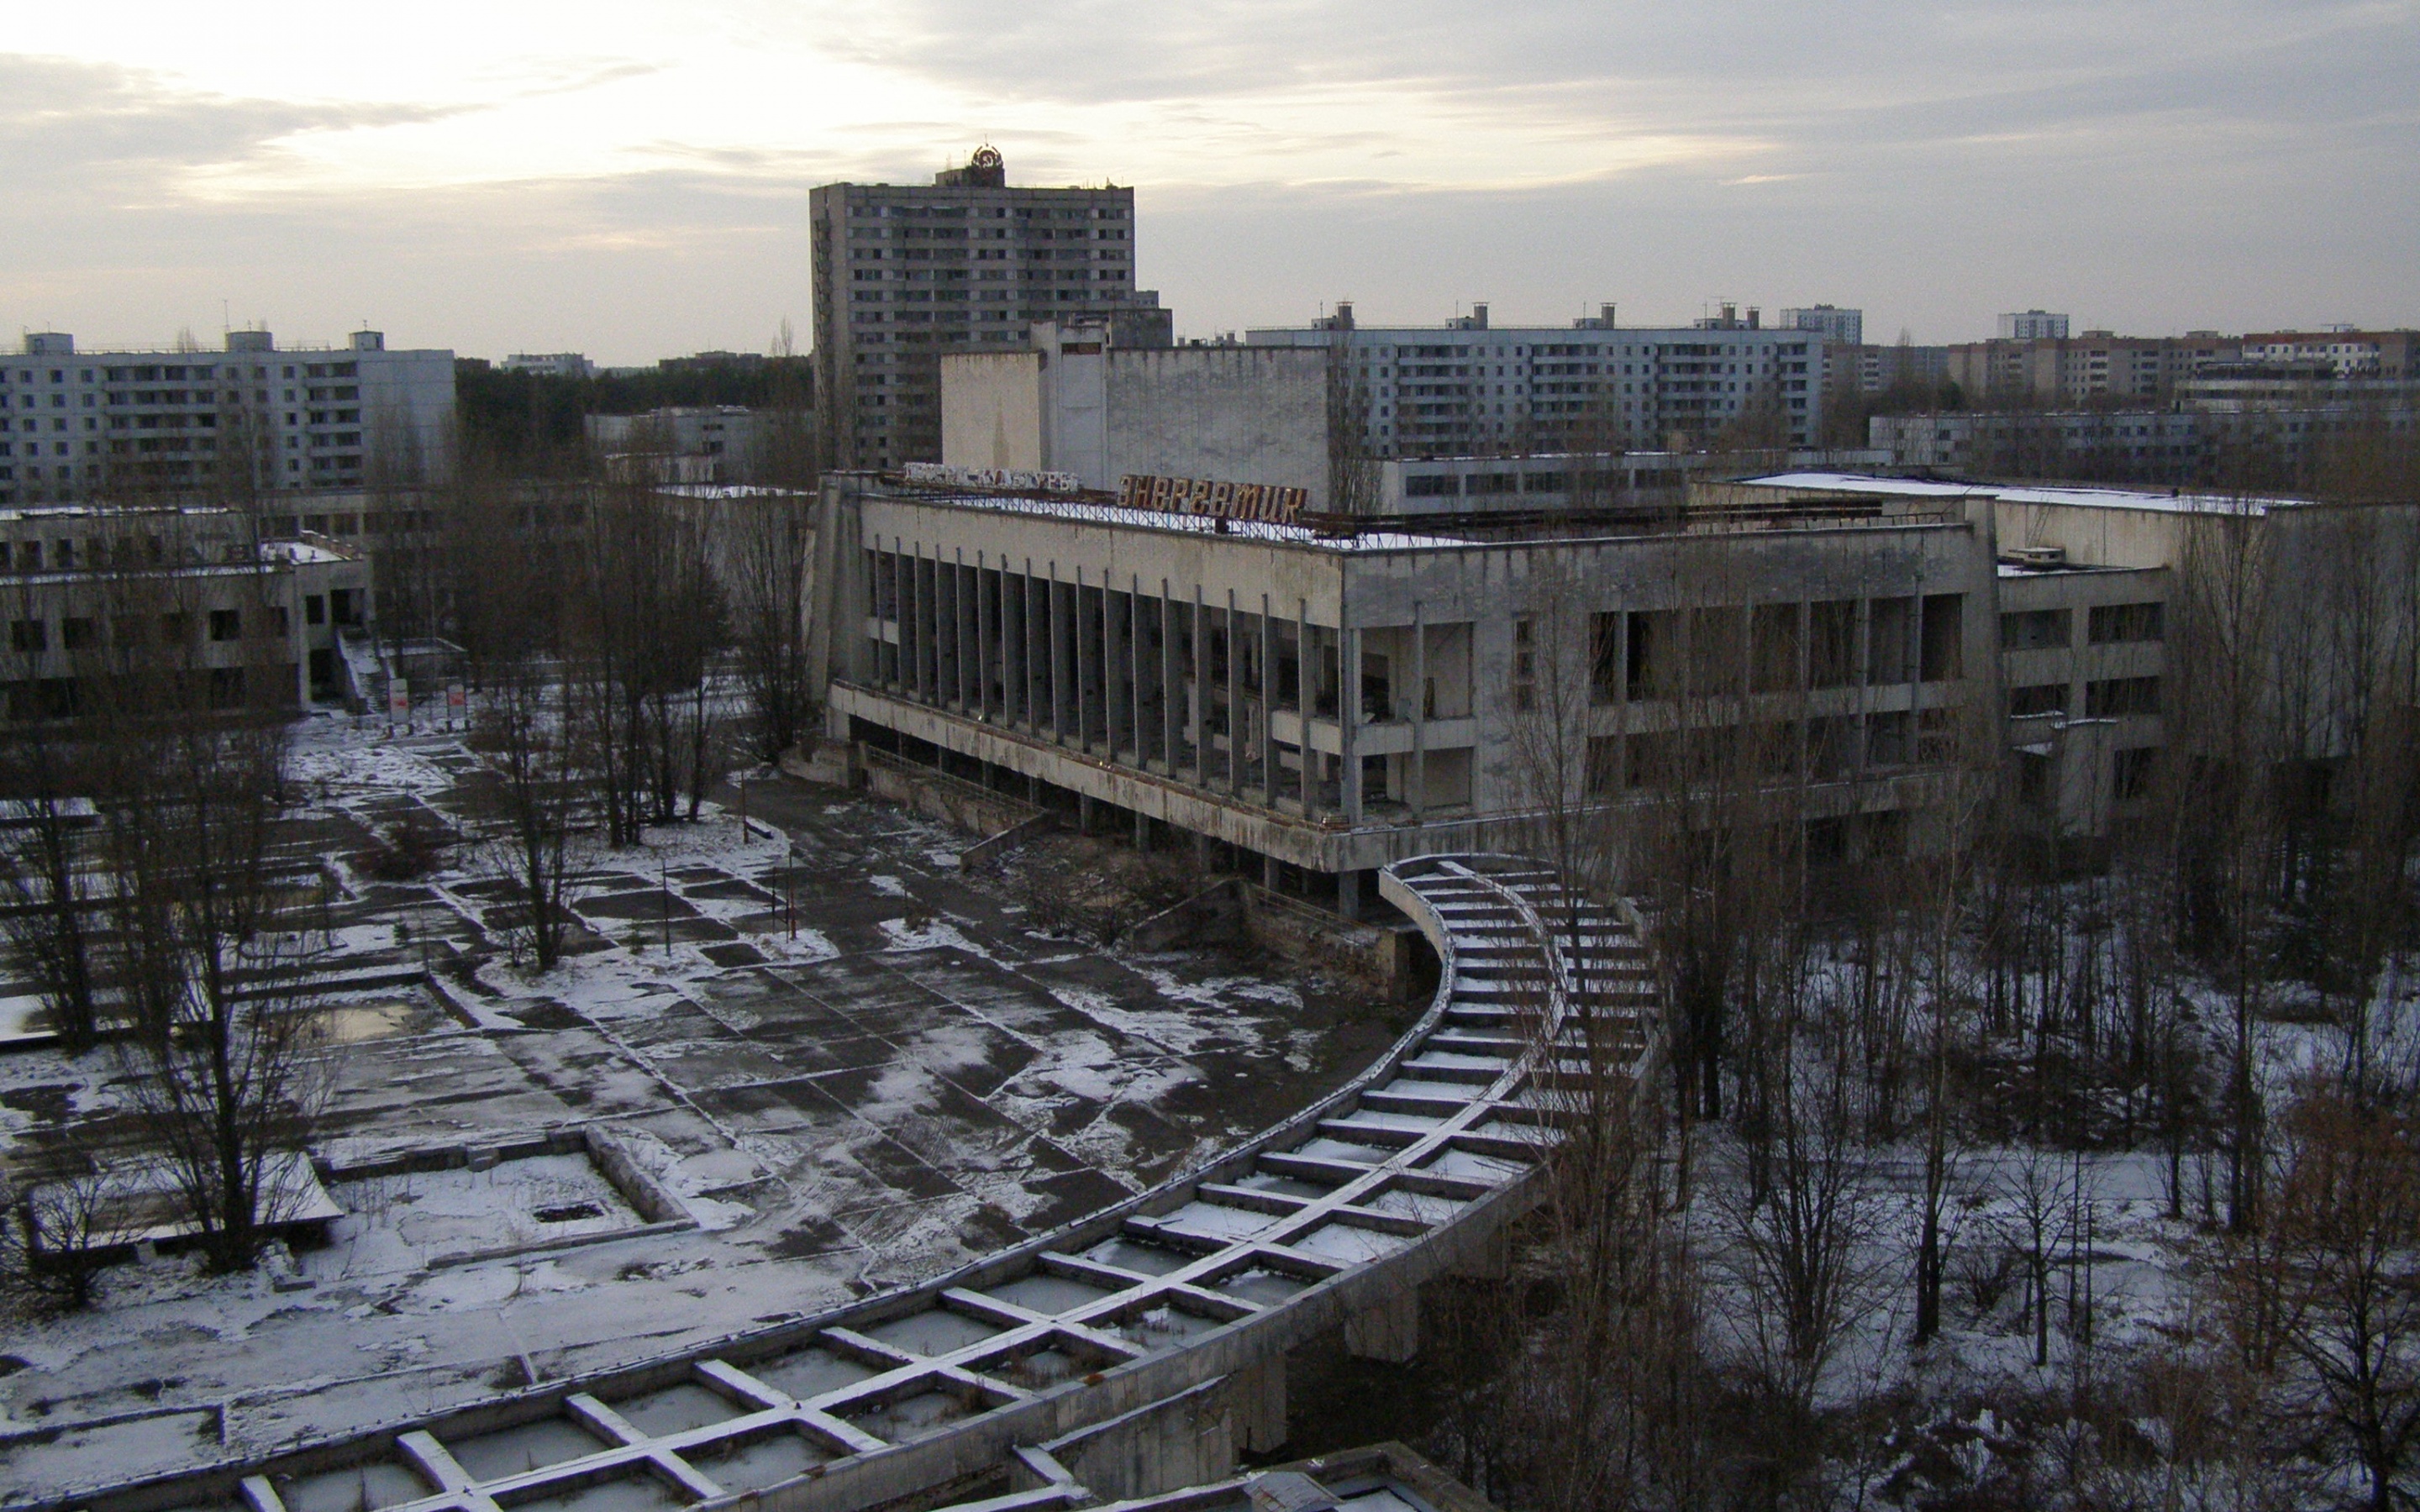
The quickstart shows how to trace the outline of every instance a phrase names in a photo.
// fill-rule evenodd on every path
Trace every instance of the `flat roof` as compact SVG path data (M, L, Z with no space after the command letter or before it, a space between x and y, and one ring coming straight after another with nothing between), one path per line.
M1926 479L1873 477L1857 474L1813 471L1792 471L1734 480L1743 486L1800 488L1910 498L1941 499L1986 498L2007 502L2162 512L2263 515L2272 507L2300 507L2309 501L2283 497L2171 492L2079 486L1952 483Z
M1348 552L1466 548L1474 543L1462 539L1389 531L1363 531L1352 535L1325 534L1304 526L1229 519L1210 515L1141 510L1111 504L1017 496L887 490L867 497L895 502L987 510L1081 523L1225 537Z

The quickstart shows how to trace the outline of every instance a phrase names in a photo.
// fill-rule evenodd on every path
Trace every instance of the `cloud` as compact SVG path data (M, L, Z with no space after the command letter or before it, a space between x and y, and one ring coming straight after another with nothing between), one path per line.
M150 201L174 194L181 177L195 171L256 162L302 133L380 127L436 119L448 112L439 107L396 104L318 103L232 98L180 88L154 74L105 63L0 54L0 163L6 163L17 206L55 208L57 196L99 205Z
M264 79L348 79L349 20L258 57L266 35L231 21L220 66L131 67L101 40L79 55L0 56L0 320L74 320L149 339L216 315L219 301L323 335L365 314L473 351L574 347L626 361L707 345L752 347L806 306L805 191L835 177L916 182L988 137L1022 184L1112 180L1139 185L1141 271L1192 332L1302 317L1348 296L1377 318L1441 318L1458 300L1492 299L1500 318L1558 318L1620 299L1626 317L1685 319L1711 297L1866 304L1871 329L1937 340L1978 334L1993 309L2040 302L2137 330L2328 318L2413 320L2408 249L2420 235L2419 0L1537 0L1481 8L1463 0L1203 0L1187 8L1140 0L702 0L678 15L566 8L551 29L536 0L489 55L450 55L406 27L380 78L405 100L271 100ZM483 35L464 18L429 0L446 35Z

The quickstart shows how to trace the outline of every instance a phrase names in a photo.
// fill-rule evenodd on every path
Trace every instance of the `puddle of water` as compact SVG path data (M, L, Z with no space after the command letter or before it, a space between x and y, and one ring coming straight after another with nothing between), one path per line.
M1190 1262L1195 1257L1161 1246L1146 1244L1124 1238L1114 1238L1085 1251L1085 1257L1127 1271L1148 1275L1159 1275L1171 1273Z
M435 1015L424 1005L408 1000L342 1003L325 1011L320 1017L319 1031L326 1042L341 1044L357 1043L405 1036L424 1031Z

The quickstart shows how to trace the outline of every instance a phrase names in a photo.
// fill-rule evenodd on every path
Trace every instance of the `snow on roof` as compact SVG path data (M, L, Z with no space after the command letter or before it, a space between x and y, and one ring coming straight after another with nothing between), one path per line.
M1450 538L1397 532L1366 531L1350 536L1323 534L1304 526L1225 519L1208 515L1140 510L1117 505L1026 497L913 492L897 492L883 496L898 501L985 509L1063 519L1073 522L1229 537L1350 552L1466 548L1472 543Z
M1738 480L1745 486L1814 489L1913 499L1991 499L2005 502L2184 513L2264 515L2272 507L2294 507L2307 501L2287 498L2153 491L2113 487L2009 484L1974 484L1818 471L1792 471Z

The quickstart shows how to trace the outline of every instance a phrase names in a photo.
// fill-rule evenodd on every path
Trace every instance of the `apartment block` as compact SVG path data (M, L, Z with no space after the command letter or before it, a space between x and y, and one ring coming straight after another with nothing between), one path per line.
M1357 326L1350 304L1339 303L1336 316L1311 327L1254 329L1245 335L1248 346L1332 348L1347 365L1342 377L1362 419L1367 446L1378 457L1451 455L1666 445L1673 438L1699 443L1733 424L1769 410L1784 444L1811 445L1820 432L1823 398L1822 339L1807 332L1770 329L1730 311L1688 328L1621 328L1612 323L1612 309L1562 327L1492 327L1485 303L1440 327Z
M224 351L76 351L71 334L29 334L21 354L0 357L0 505L157 497L249 497L261 492L360 486L378 481L435 480L445 472L455 397L453 354L447 350L388 350L380 332L358 331L342 348L278 348L268 331L229 332Z
M943 353L1023 345L1032 325L1094 316L1110 322L1112 339L1122 347L1170 346L1171 318L1153 292L1136 290L1134 192L1128 187L1012 188L1000 154L986 147L928 186L838 183L818 187L810 193L816 394L828 459L836 467L888 470L911 461L939 462L942 453L939 359Z

